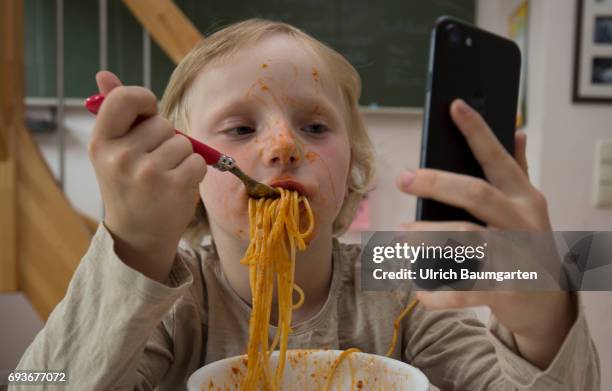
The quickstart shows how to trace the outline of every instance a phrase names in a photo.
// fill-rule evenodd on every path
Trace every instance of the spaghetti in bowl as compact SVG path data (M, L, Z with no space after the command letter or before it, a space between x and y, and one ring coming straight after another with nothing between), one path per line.
M352 352L341 360L337 361L343 351L337 350L288 350L285 369L280 387L281 391L322 391L328 386L328 390L374 390L425 391L429 390L429 383L426 377L419 369L397 360L377 355L359 352ZM247 369L247 356L243 355L225 359L211 363L195 371L188 380L187 387L189 391L236 391L241 390L241 385ZM270 355L270 369L274 369L278 361L278 350ZM332 373L332 367L338 361L337 367Z

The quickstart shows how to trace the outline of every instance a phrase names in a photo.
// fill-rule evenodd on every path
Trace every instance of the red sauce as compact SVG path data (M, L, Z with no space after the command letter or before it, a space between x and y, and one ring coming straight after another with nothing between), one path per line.
M317 69L315 68L313 68L312 71L312 76L314 81L317 82L319 81L319 74Z
M307 151L305 154L305 158L311 163L313 163L316 159L318 155L315 152L311 151Z

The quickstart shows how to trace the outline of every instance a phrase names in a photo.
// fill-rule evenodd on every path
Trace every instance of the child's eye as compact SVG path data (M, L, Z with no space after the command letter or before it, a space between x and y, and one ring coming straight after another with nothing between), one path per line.
M237 126L226 131L229 135L236 136L244 136L255 132L255 129L249 126Z
M311 124L301 128L304 131L313 134L320 134L325 133L328 129L326 125L318 123L315 123Z

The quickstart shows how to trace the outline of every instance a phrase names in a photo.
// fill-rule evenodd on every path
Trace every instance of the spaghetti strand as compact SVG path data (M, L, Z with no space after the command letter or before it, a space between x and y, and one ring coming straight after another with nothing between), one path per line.
M249 199L248 211L250 228L249 233L250 240L246 253L241 262L249 267L249 279L252 297L252 309L249 327L249 340L247 348L247 371L242 384L242 389L250 391L260 389L275 391L279 390L284 369L291 322L292 310L301 306L304 300L303 290L294 283L296 248L303 251L306 247L306 241L313 231L314 227L313 213L307 199L296 192L280 189L281 196L277 199ZM277 296L277 329L271 344L269 342L269 327L271 316L275 280ZM270 354L279 346L279 358L276 370L272 372L269 365ZM300 203L304 206L306 213L306 227L304 231L299 231L302 224L300 220ZM298 302L293 304L293 291L298 293Z

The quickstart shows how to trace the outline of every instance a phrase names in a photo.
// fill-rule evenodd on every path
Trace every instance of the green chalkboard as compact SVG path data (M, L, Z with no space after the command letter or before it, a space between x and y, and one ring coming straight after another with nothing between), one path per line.
M288 22L300 28L344 54L360 73L363 81L362 105L409 107L421 107L423 103L429 35L435 19L441 15L451 15L467 21L474 21L475 0L381 0L377 2L358 0L241 0L226 1L174 0L202 33L207 34L233 22L252 17L260 17ZM98 0L64 0L65 57L65 96L79 98L87 96L95 89L94 75L98 67ZM47 0L25 0L26 22L26 61L27 97L51 97L55 95L55 2ZM108 0L108 49L109 69L115 72L128 84L142 84L142 31L139 24L120 0ZM160 97L174 66L156 44L152 42L152 89Z

